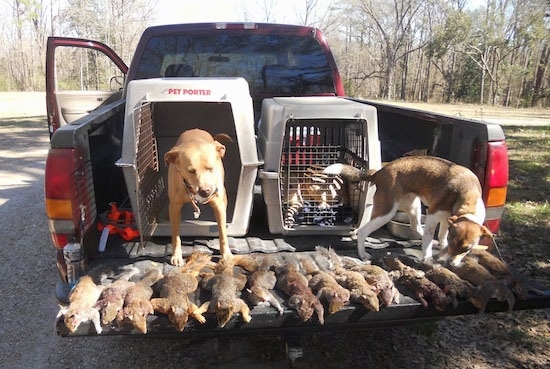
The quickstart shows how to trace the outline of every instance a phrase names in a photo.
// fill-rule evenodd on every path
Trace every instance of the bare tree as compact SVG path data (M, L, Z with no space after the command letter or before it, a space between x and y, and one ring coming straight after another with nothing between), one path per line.
M47 32L47 24L45 8L42 0L16 0L4 2L11 17L6 17L5 32L2 32L2 57L5 61L5 80L8 88L29 91L43 88L43 80L42 76L44 63L44 49Z
M264 15L264 19L262 19L266 22L273 22L275 21L274 10L276 9L277 5L277 0L262 0L263 3L262 6L263 11Z
M315 15L315 11L319 4L319 0L304 0L305 11L304 12L303 18L301 22L304 25L310 25ZM298 17L300 16L298 13Z
M422 25L422 11L428 3L420 0L395 0L390 3L382 0L357 0L353 2L358 13L365 16L365 23L359 24L359 27L367 28L371 30L379 45L382 50L381 63L384 81L382 96L389 99L394 99L395 92L397 63L410 53L424 45L418 45L410 46L410 42L415 36L416 28Z
M470 16L459 8L447 7L440 8L439 14L444 16L434 26L431 38L426 47L427 56L433 61L433 64L442 75L445 86L445 101L449 103L454 94L454 83L456 76L456 71L460 62L460 50L470 34L471 24Z
M129 59L141 33L145 27L149 18L152 14L155 2L143 0L82 0L66 5L63 9L64 18L61 25L64 34L79 37L95 39L104 42L109 45L124 59Z

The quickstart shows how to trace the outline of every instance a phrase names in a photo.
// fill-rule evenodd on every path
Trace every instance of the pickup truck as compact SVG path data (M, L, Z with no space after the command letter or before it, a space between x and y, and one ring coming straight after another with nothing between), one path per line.
M312 27L253 23L203 23L148 27L143 33L129 67L108 46L96 41L58 37L48 38L46 72L48 124L51 142L45 169L45 205L60 278L55 290L58 303L66 305L71 290L64 253L66 245L81 245L81 259L69 269L78 276L90 275L97 284L107 284L132 269L141 276L150 268L170 271L170 234L166 178L167 169L162 159L183 130L200 127L214 134L224 133L233 138L224 160L228 198L227 227L232 252L256 257L269 256L277 260L317 260L320 269L330 267L316 247L331 248L341 257L358 257L354 232L365 216L372 194L365 182L346 188L345 199L333 193L343 190L341 178L322 176L322 167L341 162L367 170L380 168L384 163L410 153L438 156L470 168L479 178L487 211L486 227L497 233L505 204L508 175L508 157L504 133L499 125L408 109L347 96L332 53L321 31ZM212 314L205 312L206 324L190 319L183 331L177 330L162 312L147 316L147 334L172 334L190 337L240 333L257 334L359 329L478 313L479 309L465 299L444 309L424 305L407 287L398 284L400 301L372 312L354 301L333 314L326 313L323 325L315 317L304 323L289 305L288 296L275 288L274 292L284 308L281 314L271 306L251 306L251 322L245 323L237 314L221 329ZM196 220L191 205L183 208L181 231L184 255L202 251L217 256L217 225L208 205ZM406 221L397 219L368 237L372 264L389 255L403 255L414 261L419 255L419 242L408 235ZM81 65L81 71L98 70L98 54L112 61L111 76L98 72L99 83L88 83L81 77L82 92L62 81L70 66L71 48L94 52L93 62ZM512 309L542 308L550 306L548 290L518 298ZM61 315L54 326L60 336L96 335L93 324L85 321L73 332L68 330ZM141 333L130 324L104 325L100 335ZM509 303L491 299L484 310L488 312L507 311ZM199 303L208 298L208 291L199 288L193 297ZM96 88L103 83L111 88Z

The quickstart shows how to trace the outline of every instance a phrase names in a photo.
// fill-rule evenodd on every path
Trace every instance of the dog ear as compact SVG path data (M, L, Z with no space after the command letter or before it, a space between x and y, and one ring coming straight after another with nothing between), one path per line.
M481 229L482 232L482 236L492 237L493 235L491 231L485 226L482 226Z
M233 142L232 138L228 135L224 133L220 133L218 134L217 134L213 137L215 141L218 141L228 143L233 143Z
M165 163L167 166L172 163L175 163L178 157L178 151L174 150L170 150L172 151L167 152L164 157Z
M448 221L449 225L454 225L455 222L458 218L456 215L454 215L450 217L449 216Z
M216 149L220 158L223 158L225 155L226 151L226 147L224 145L217 141L215 141Z

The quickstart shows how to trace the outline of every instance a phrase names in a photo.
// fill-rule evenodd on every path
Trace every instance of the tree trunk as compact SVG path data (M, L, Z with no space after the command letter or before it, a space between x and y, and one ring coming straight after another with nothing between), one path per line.
M546 70L546 66L549 60L550 53L546 44L543 47L539 60L539 62L536 68L535 79L533 94L531 102L531 107L535 107L540 99L540 93L543 83L544 77Z
M407 82L408 66L409 54L408 54L404 56L401 84L400 99L406 102L407 98L406 94Z
M447 90L447 95L446 102L449 104L453 95L453 87L455 63L455 54L456 53L452 52L450 70L448 71L449 75L447 79L447 85L448 83Z
M485 69L483 66L481 69L481 79L480 92L480 96L479 103L482 104L484 103L484 96L485 78Z
M425 92L422 101L427 102L429 102L430 96L430 87L431 67L431 61L429 57L428 60L426 68L427 68L425 80L425 84L423 89Z

